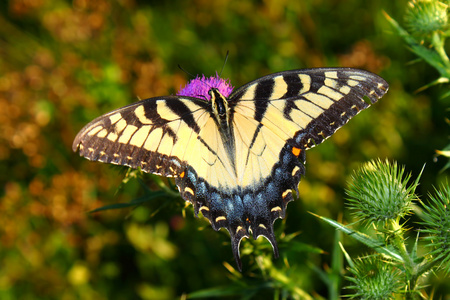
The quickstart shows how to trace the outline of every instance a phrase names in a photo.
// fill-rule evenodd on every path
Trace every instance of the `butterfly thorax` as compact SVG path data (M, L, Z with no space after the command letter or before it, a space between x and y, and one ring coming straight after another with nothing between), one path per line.
M217 88L212 88L208 91L211 98L211 102L213 115L219 130L223 142L227 151L228 156L234 169L235 163L235 146L233 134L233 131L231 127L230 116L230 112L227 98L221 94Z
M220 93L218 89L214 88L209 89L209 94L211 98L211 103L214 116L218 123L221 127L228 126L229 126L229 113L228 100Z

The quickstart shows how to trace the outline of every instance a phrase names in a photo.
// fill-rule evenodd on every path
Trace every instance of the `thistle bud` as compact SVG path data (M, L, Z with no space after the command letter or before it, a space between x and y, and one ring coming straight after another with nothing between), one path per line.
M428 36L438 31L445 31L448 27L448 12L447 14L448 5L436 0L413 0L408 3L408 7L405 14L405 24L409 32L414 35L423 36Z
M346 279L352 283L345 288L354 290L354 294L348 295L350 298L367 299L396 299L395 294L399 292L402 286L400 279L401 279L401 272L394 266L379 256L371 256L363 258L359 258L355 260L353 266L348 270L352 276L346 276Z
M408 187L408 182L411 175L409 174L403 178L404 168L398 168L396 163L383 162L379 161L372 161L366 164L359 170L354 173L347 193L349 197L349 206L353 211L356 216L366 222L373 222L380 221L385 222L391 220L397 220L410 212L411 208L411 202L416 198L414 191L418 183L416 182Z

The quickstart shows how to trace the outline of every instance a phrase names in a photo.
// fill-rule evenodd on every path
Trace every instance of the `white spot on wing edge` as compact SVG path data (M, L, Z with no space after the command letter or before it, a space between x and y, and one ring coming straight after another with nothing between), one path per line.
M116 142L117 138L118 140L118 135L114 132L110 132L107 137L107 139L111 141L112 142Z
M295 175L298 171L299 170L301 169L297 166L295 166L293 170L291 175L294 176L295 176Z
M215 220L216 224L217 222L226 220L226 217L224 216L220 216L216 218Z
M123 119L119 121L118 121L115 126L115 131L118 133L122 132L127 125L127 122Z
M359 81L353 80L348 80L347 83L349 86L353 87L359 84Z
M92 129L89 130L87 134L88 136L92 136L96 134L101 130L103 129L103 126L99 125L96 126Z
M357 75L350 75L349 78L354 80L361 81L366 81L367 78L363 76Z
M276 206L272 208L271 211L271 212L280 211L282 210L280 206Z
M287 195L291 193L292 193L292 189L288 189L286 190L282 193L282 197L283 199L286 198Z
M97 135L97 137L102 138L106 137L106 136L108 133L109 132L105 129L101 130Z
M340 92L344 94L348 94L351 90L351 88L349 86L346 85L342 86L339 90Z
M194 195L194 191L189 187L185 187L184 191L192 195L193 197Z
M324 73L326 77L331 78L337 79L338 78L337 73L337 71L327 71Z

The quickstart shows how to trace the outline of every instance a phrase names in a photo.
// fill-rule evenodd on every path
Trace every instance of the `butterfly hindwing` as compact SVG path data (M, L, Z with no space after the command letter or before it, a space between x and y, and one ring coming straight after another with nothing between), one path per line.
M147 99L114 111L98 118L84 127L76 137L73 146L74 151L78 148L81 155L93 160L139 168L144 171L174 178L182 197L193 204L196 216L199 211L208 219L215 230L225 227L231 235L233 253L240 270L239 247L240 241L251 234L256 238L261 235L269 240L277 257L278 251L272 225L276 219L285 217L286 207L305 172L305 150L321 143L360 111L381 98L388 89L388 84L378 76L366 71L344 68L320 68L289 71L272 74L253 81L237 89L226 99L228 110L225 118L214 113L213 105L216 101L180 96L172 96Z

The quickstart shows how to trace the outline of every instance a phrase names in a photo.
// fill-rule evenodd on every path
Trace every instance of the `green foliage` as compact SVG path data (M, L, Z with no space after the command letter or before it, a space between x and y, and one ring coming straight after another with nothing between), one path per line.
M395 20L386 14L388 20L405 42L415 54L437 70L441 74L439 78L423 86L418 90L423 90L437 84L449 84L450 80L450 61L445 49L446 40L450 33L448 21L449 16L448 3L444 3L436 0L413 0L408 3L409 5L405 13L404 19L408 30L403 29ZM444 170L450 168L450 153L446 150L450 147L449 143L444 150L436 150L437 154L449 158ZM450 91L447 90L441 98L446 98L450 97Z

